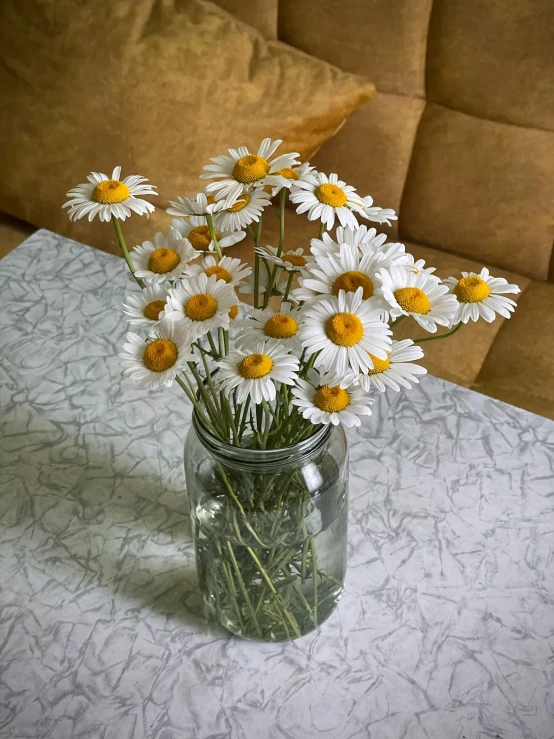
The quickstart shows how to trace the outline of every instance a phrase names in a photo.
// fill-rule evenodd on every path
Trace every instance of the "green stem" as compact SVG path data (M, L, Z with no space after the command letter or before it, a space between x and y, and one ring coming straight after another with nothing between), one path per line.
M253 295L253 300L254 308L259 308L259 281L260 259L257 250L261 242L262 226L262 216L260 215L257 228L254 247L255 255L254 272Z
M319 240L321 240L323 235L324 230L324 226L323 222L321 222L319 228L319 237L318 235Z
M227 548L232 561L232 562L242 595L246 603L252 619L254 626L259 637L263 636L259 625L254 608L250 599L242 576L241 571L235 556L233 548L230 542L227 542Z
M252 548L248 547L247 550L249 554L257 566L259 571L276 600L282 608L287 619L297 637L301 636L301 633L298 624L292 615L286 608L282 602L282 600L277 591L272 580L271 579Z
M210 214L206 214L206 219L211 239L214 244L215 250L220 261L223 257L219 244L216 236L213 225L213 216Z
M294 279L295 273L294 271L290 271L285 291L283 298L283 301L287 301L292 285Z
M176 379L177 383L179 384L193 404L195 408L201 417L203 422L207 427L216 437L220 438L220 433L214 426L210 420L206 415L202 407L198 402L193 391L187 387L180 377L177 374Z
M206 335L211 348L212 352L215 356L215 358L220 359L221 357L215 344L214 340L212 336L211 331L208 331Z
M308 361L305 365L301 375L304 379L306 379L308 375L308 371L313 367L319 353L320 352L314 352L310 357Z
M203 380L194 363L192 362L188 362L188 366L194 377L199 391L207 411L215 426L219 426L220 430L219 436L225 440L227 430L221 413L221 409L217 407L216 396L212 399L207 391ZM223 432L223 436L221 436L221 432Z
M286 196L287 190L283 187L280 192L280 225L279 240L276 257L280 257L281 256L284 244L285 230L285 216ZM278 265L274 265L269 278L268 285L264 298L263 307L267 307L272 293L278 269L279 269Z
M400 324L407 316L405 315L401 315L391 323L391 328L393 328Z
M119 219L112 215L112 219L120 247L126 262L134 278L139 286L143 289L145 288L145 283L139 278L135 276L136 269L132 261L123 236Z
M413 344L418 344L423 342L436 340L443 339L447 338L455 334L463 325L463 323L458 323L455 328L445 334L434 336L427 337L415 340Z

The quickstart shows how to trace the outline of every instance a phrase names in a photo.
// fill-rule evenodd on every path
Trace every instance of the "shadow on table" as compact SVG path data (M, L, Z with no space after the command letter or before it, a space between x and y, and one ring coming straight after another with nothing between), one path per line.
M46 576L59 582L78 597L98 588L110 591L116 610L154 611L196 628L222 633L217 626L205 619L196 573L188 507L184 481L171 489L161 483L159 469L145 469L145 463L130 470L124 460L109 452L103 457L86 451L53 445L46 454L44 447L29 450L14 464L3 469L14 474L5 487L8 492L11 524L22 532L18 537L18 549L35 567L40 556L40 569Z

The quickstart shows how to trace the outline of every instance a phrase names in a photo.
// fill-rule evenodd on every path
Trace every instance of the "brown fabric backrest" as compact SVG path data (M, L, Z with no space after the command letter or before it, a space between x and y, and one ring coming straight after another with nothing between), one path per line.
M552 259L554 236L554 1L546 0L375 0L279 0L279 39L351 72L366 74L380 91L376 99L353 114L339 134L322 148L313 162L324 171L338 171L341 177L373 197L377 205L397 208L400 218L393 231L401 239L414 241L543 280L554 278Z

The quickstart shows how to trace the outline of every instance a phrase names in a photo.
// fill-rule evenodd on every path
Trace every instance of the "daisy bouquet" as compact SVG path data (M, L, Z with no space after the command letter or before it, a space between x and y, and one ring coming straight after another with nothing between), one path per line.
M123 317L131 327L119 355L124 376L151 390L178 385L194 406L198 424L219 444L250 452L291 449L316 437L325 428L358 426L362 416L371 414L372 394L410 388L427 371L420 364L424 342L449 337L470 321L509 318L516 305L507 295L519 292L519 288L483 270L441 280L431 268L364 222L390 225L395 211L378 207L333 174L327 175L300 161L296 153L276 154L281 141L264 140L256 154L241 146L211 160L200 177L208 181L203 191L191 197L180 197L166 210L173 218L166 233L158 233L129 252L120 226L131 214L147 215L155 208L145 197L157 194L142 175L122 178L119 166L109 176L97 172L68 193L69 217L113 221L120 248L139 290L123 303ZM322 600L337 601L345 572L332 574L318 566L317 546L306 522L316 506L314 493L294 466L281 476L273 471L246 478L244 468L214 461L210 497L220 502L217 527L211 515L209 536L203 531L202 516L194 514L198 563L203 591L221 621L234 632L266 639L297 637L322 621ZM285 232L287 199L315 225L311 243L290 249ZM278 202L279 236L271 246L264 241L263 221L274 200ZM253 243L249 264L225 255L225 249L247 238ZM415 322L430 335L419 339L406 338L404 329ZM402 322L402 335L396 340L392 334Z

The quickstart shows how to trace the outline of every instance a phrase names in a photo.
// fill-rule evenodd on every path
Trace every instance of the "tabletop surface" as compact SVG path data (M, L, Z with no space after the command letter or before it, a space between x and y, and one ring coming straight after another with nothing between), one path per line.
M351 433L349 563L346 591L336 612L318 631L290 644L264 645L233 638L203 618L196 580L181 458L191 410L176 388L152 394L121 378L117 354L126 328L119 305L132 289L123 260L40 230L0 263L0 737L14 739L228 739L430 739L551 739L554 735L554 518L554 422L426 375L412 392L378 396L373 416Z

